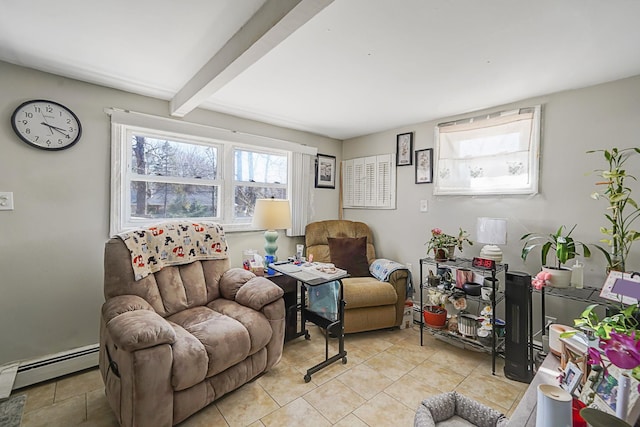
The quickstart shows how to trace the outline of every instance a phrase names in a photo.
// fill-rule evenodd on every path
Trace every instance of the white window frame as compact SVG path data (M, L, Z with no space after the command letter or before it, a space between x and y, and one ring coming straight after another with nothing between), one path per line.
M539 169L540 133L541 125L541 105L509 111L504 111L488 115L458 120L454 122L440 123L435 128L435 143L434 195L485 195L534 194L538 193ZM448 145L448 150L443 149L443 134L447 133L451 135L457 132L462 136L474 132L491 133L493 128L497 129L517 121L530 123L529 134L521 133L523 139L521 143L527 147L519 152L526 152L526 160L518 163L522 168L522 164L526 164L526 177L523 184L519 186L505 186L493 185L489 187L474 186L473 181L472 168L482 173L482 169L489 170L492 157L481 153L475 156L468 156L455 160L459 164L466 163L470 169L467 183L463 183L461 179L455 184L447 183L445 177L451 170L447 170L444 152L450 152L452 145ZM456 144L455 139L453 143L449 138L449 144ZM496 136L505 134L495 132ZM451 165L452 159L447 159Z
M350 159L342 162L343 208L390 209L396 209L396 173L395 154L381 155Z
M192 123L116 109L106 109L105 112L111 116L112 140L111 152L112 164L110 226L110 236L115 235L134 228L149 225L164 220L160 218L140 220L130 220L130 199L131 159L130 136L134 134L164 138L186 143L213 145L219 149L218 154L219 161L217 179L207 182L215 185L220 184L218 218L198 218L202 220L211 220L221 223L227 232L256 230L252 227L250 219L238 221L234 220L233 199L235 185L243 185L248 183L234 181L234 149L241 149L259 152L286 155L288 163L288 181L286 185L288 197L291 202L294 227L287 231L287 235L300 235L305 231L295 224L305 224L309 209L309 204L292 202L298 199L309 201L309 197L298 196L311 191L311 177L295 177L296 171L309 170L299 165L303 161L309 163L317 153L317 149L288 141L243 133ZM263 188L271 185L264 183L255 183ZM281 188L283 184L272 184ZM203 184L201 179L195 184Z

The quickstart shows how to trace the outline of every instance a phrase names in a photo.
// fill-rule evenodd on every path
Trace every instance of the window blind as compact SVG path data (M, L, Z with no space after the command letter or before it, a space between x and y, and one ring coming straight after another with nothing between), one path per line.
M343 208L390 209L395 209L396 205L395 184L396 171L395 166L395 154L385 154L387 155L370 156L342 161L342 168Z

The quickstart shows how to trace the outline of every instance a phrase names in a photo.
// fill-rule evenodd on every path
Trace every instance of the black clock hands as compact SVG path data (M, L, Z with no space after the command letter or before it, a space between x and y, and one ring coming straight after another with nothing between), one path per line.
M46 126L53 130L55 130L60 133L67 137L69 137L69 135L68 134L64 132L64 129L48 124L45 122L41 122L41 124Z

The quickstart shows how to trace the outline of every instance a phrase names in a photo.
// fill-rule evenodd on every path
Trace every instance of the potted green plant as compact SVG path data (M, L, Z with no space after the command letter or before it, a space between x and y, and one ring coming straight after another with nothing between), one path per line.
M455 254L454 252L457 247L461 252L463 249L463 244L466 243L472 247L473 243L469 238L469 233L459 227L458 237L441 232L443 231L439 228L433 228L431 231L431 238L427 243L427 255L433 250L435 259L438 261L444 261L448 259L454 259Z
M635 200L631 198L632 191L625 183L626 179L636 180L635 176L628 174L624 168L625 163L631 155L640 153L640 148L631 148L621 149L613 148L609 150L591 150L586 153L601 152L608 163L609 168L595 171L603 180L595 184L604 187L604 191L595 192L590 196L595 199L605 199L608 203L607 211L605 216L609 222L609 227L601 227L601 232L607 236L600 241L607 244L609 248L606 250L600 246L596 246L606 257L609 270L625 271L627 258L633 242L640 239L640 232L631 228L633 222L640 217L640 209Z
M599 304L591 304L585 308L578 319L574 319L574 324L577 329L582 330L593 331L594 336L601 339L609 339L611 332L614 332L627 335L636 330L640 324L638 320L640 313L638 305L630 305L622 308L614 314L606 315L601 320L595 311ZM575 334L575 331L562 333L559 337L567 337ZM613 309L609 306L609 310Z
M533 249L541 247L541 261L543 271L550 273L552 277L550 281L552 287L569 287L571 278L571 269L562 266L569 260L574 259L577 255L581 255L586 258L591 256L591 252L587 245L581 242L575 240L570 236L578 224L576 224L565 234L563 233L565 229L564 225L560 226L555 233L545 235L538 233L527 233L520 238L525 241L521 253L521 258L525 261ZM554 252L556 259L556 265L548 265L546 260L550 251ZM578 246L582 246L582 255L577 250Z

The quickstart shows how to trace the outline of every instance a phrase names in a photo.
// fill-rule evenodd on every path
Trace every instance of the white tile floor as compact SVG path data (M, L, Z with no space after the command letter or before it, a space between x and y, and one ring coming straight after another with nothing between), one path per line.
M307 341L302 337L285 344L282 360L271 371L254 381L223 397L180 424L185 427L282 426L412 426L415 411L423 398L445 391L456 390L510 416L528 385L506 379L502 373L503 362L498 358L496 375L491 375L491 355L462 349L437 340L425 332L425 346L419 346L419 327L402 330L385 330L347 335L345 341L348 363L337 362L314 374L310 383L305 383L303 377L309 367L324 359L324 336L311 324L311 340ZM27 394L22 426L117 426L117 422L107 403L101 378L97 368L15 391L11 394ZM332 339L331 344L335 352L338 340Z

